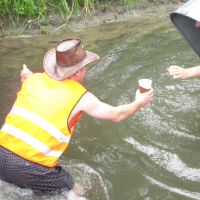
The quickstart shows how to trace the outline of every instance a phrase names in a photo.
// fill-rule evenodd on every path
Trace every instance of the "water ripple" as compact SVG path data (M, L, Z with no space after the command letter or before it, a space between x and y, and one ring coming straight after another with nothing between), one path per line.
M186 196L190 198L199 200L200 198L200 193L196 192L189 192L189 191L178 188L171 187L156 180L151 177L147 176L145 176L151 183L157 185L162 188L166 189L170 191L181 195Z
M131 144L139 151L148 155L151 160L155 162L155 164L156 164L162 167L166 170L174 173L174 175L180 178L184 178L189 180L194 181L200 182L200 169L193 168L187 167L187 165L181 161L181 160L178 156L178 155L168 152L164 150L161 150L155 147L143 145L141 144L131 137L124 139L127 142Z

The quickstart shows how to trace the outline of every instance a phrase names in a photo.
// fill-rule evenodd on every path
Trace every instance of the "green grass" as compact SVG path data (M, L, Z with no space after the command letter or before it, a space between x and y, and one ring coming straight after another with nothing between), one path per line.
M4 24L0 27L3 31L5 35L9 36L13 32L21 34L26 27L30 26L32 22L38 20L38 24L40 25L40 22L45 21L45 16L49 13L60 13L61 19L61 23L64 23L63 27L69 21L72 16L72 14L83 13L86 15L90 15L92 10L95 10L95 6L99 5L107 10L110 8L110 2L117 3L125 5L131 8L133 4L138 2L142 2L144 0L112 0L108 1L102 0L0 0L0 15L4 20ZM23 18L27 19L27 22L21 22L22 17ZM9 31L5 31L5 26L9 26ZM45 32L44 28L45 27L41 26L41 32ZM147 0L151 2L155 2L157 0ZM27 23L31 21L31 23Z

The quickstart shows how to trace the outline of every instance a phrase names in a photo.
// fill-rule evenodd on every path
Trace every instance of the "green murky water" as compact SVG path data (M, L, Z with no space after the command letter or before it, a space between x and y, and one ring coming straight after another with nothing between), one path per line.
M83 197L77 197L72 193L68 194L69 200L162 200L177 200L200 199L200 98L200 78L184 80L174 80L165 69L174 64L186 67L199 65L199 59L170 21L168 17L159 17L152 15L142 20L132 19L83 29L65 30L57 35L41 36L27 36L0 40L0 125L3 125L5 116L9 112L16 97L16 93L20 88L20 72L24 63L35 72L43 72L42 63L45 53L55 46L57 42L63 39L73 37L80 37L86 50L100 54L101 60L88 66L86 75L83 85L102 101L115 106L131 102L138 87L138 78L149 78L153 80L153 86L155 93L154 99L149 105L135 113L132 117L121 122L117 123L96 119L84 114L77 124L72 138L69 147L60 159L60 164L73 175L75 181L83 185L85 189ZM28 190L24 190L0 181L0 199L4 200L11 199L15 200L24 199L39 199L61 200L65 199L65 195L47 196L35 196Z

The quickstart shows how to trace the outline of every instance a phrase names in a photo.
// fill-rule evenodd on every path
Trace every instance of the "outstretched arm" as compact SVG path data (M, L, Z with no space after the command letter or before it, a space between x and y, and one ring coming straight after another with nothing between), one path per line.
M72 114L73 115L80 111L84 111L85 112L91 116L96 118L103 119L111 121L118 122L127 118L134 114L136 111L145 106L152 100L154 95L153 93L153 89L152 88L149 92L143 93L141 94L138 89L137 93L136 91L135 99L132 103L115 107L111 106L100 101L92 94L88 92L85 94L76 106Z
M33 74L33 72L29 70L25 64L23 64L23 70L22 70L20 75L21 77L21 83L23 83L27 78Z
M184 68L177 66L171 66L168 68L166 69L169 71L170 75L173 75L175 79L176 78L179 78L184 79L191 78L200 77L200 65L198 66L197 66L190 68Z

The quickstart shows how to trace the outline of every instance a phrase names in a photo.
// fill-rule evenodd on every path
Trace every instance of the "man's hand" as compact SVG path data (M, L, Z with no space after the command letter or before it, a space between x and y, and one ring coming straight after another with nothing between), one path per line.
M151 90L147 92L143 93L140 93L139 88L136 92L135 97L135 101L137 101L139 103L140 107L141 108L146 106L149 102L153 100L154 93L152 87Z
M169 71L170 75L174 76L175 79L179 78L184 79L188 78L188 69L183 68L178 66L170 66L170 67L166 69Z
M21 83L23 83L27 78L33 74L33 72L29 70L25 64L23 64L23 70L22 70L20 75L21 77Z

